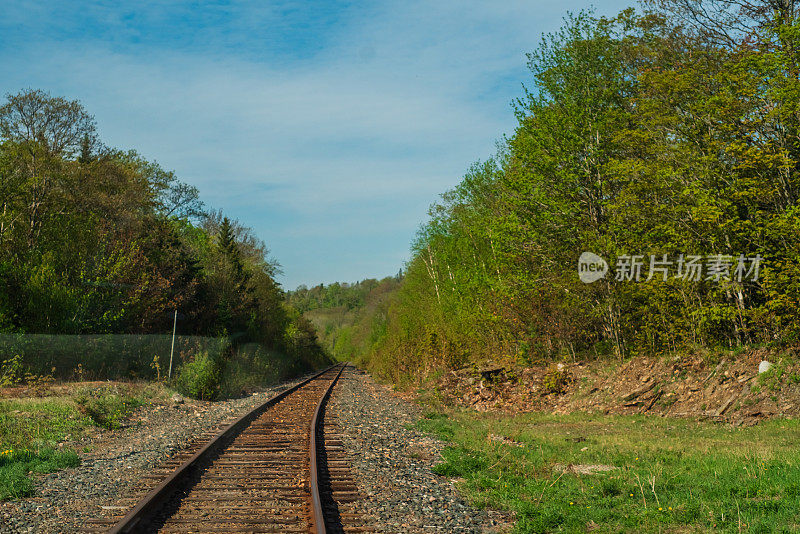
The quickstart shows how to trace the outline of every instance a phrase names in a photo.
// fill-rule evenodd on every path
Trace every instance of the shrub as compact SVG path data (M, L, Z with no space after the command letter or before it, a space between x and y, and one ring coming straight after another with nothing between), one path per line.
M215 399L219 396L221 375L220 369L218 363L206 353L200 353L193 361L183 365L175 381L175 388L183 394L193 398L204 400L211 400Z
M89 417L96 426L111 430L120 428L122 421L130 415L135 409L143 404L142 399L120 394L113 388L101 388L89 390L81 390L75 400L81 412Z
M767 371L758 375L758 383L771 391L779 391L781 388L785 371L784 362L785 361L781 360Z
M573 379L571 375L565 367L556 365L552 365L542 379L541 386L543 395L554 394L558 395L564 392L567 386L571 383Z
M0 367L0 387L6 387L18 385L24 381L25 376L22 356L18 354L3 361Z
M38 375L31 372L24 363L22 355L17 354L5 360L0 365L0 387L11 387L25 384L39 394L43 394L54 381L53 375Z

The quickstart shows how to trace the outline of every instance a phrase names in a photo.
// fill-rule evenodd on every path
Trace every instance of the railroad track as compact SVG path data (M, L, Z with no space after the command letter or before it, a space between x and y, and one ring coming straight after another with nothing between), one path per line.
M172 533L250 532L255 533L310 533L371 532L362 517L348 506L359 498L358 490L350 477L346 452L335 430L335 414L326 414L327 400L347 365L340 364L321 372L273 397L229 425L190 456L166 463L149 478L160 482L123 516L94 520L92 530L117 534L157 532Z

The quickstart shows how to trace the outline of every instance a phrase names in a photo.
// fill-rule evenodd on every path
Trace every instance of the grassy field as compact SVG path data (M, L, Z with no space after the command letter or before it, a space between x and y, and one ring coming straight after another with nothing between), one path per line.
M746 429L708 422L652 417L529 414L509 416L461 411L428 413L419 425L451 443L437 469L439 474L459 479L458 486L474 504L515 511L517 520L514 532L653 532L800 532L800 422L793 420L774 420Z
M79 457L75 451L59 445L66 441L75 440L90 426L112 429L118 428L134 409L165 394L162 386L156 385L122 384L83 387L77 386L61 395L42 398L10 399L0 399L0 500L23 497L33 494L32 474L47 473L66 467L73 467L79 464Z

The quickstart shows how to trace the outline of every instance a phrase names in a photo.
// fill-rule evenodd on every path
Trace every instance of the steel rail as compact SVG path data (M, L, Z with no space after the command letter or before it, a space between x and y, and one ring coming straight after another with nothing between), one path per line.
M240 417L221 431L191 457L184 462L157 486L145 495L133 509L108 530L108 534L127 534L133 532L142 532L137 529L146 519L154 515L198 466L219 450L226 439L235 435L246 427L265 410L319 377L341 365L337 364L326 369L279 393Z
M323 407L330 395L335 385L346 366L346 363L341 367L317 405L310 426L310 443L309 448L310 470L310 486L312 501L312 530L317 534L327 534L327 530L324 511L319 490L319 468L317 460L317 432L319 429L319 417Z

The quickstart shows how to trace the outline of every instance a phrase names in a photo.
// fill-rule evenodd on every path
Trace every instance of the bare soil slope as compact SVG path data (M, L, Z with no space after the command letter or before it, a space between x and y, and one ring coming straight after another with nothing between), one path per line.
M621 414L656 414L666 416L708 418L748 425L767 417L800 417L800 364L789 354L779 354L762 349L720 359L704 355L656 358L638 357L620 365L607 360L584 363L564 363L523 368L493 364L481 367L471 367L448 373L438 380L437 389L446 404L472 407L479 411L521 412L542 410L563 413L578 411ZM759 374L759 364L763 359L774 364L768 372Z

